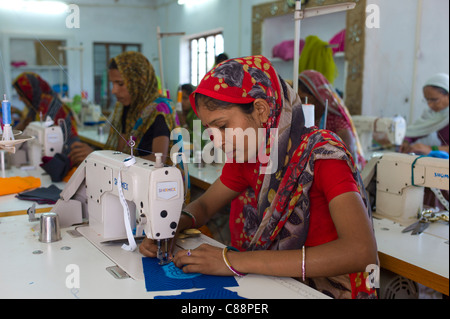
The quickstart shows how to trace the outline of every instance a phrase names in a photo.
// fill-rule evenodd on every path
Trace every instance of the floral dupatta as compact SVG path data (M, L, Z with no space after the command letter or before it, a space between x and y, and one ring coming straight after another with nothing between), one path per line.
M347 162L359 187L361 195L367 207L367 197L358 171L351 156L340 139L333 132L306 128L300 98L278 75L268 60L262 56L253 56L225 61L207 74L191 97L191 105L195 106L195 94L200 93L222 101L242 104L251 102L258 98L266 99L271 107L266 136L266 155L277 156L275 173L265 175L265 168L261 166L255 190L250 189L243 193L233 202L230 214L230 226L236 235L237 242L232 242L242 250L292 250L301 249L305 244L309 227L309 193L314 177L314 162L320 159L339 159ZM331 280L325 282L336 282L336 284L326 284L324 289L319 281L314 280L311 285L336 297L355 297L358 291L352 288L349 280L343 280L344 284ZM363 274L355 274L353 278L360 278ZM272 129L277 129L277 139L274 133ZM364 287L359 279L360 287ZM368 295L373 293L364 291ZM369 207L367 211L371 215Z

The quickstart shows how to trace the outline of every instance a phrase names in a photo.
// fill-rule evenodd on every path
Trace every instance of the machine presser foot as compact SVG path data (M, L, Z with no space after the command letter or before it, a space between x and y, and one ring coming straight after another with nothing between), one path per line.
M165 265L170 263L171 261L169 258L169 254L168 245L169 239L166 239L162 240L157 240L158 251L157 252L157 257L159 260L159 265ZM162 242L164 242L164 250L163 252L162 246Z

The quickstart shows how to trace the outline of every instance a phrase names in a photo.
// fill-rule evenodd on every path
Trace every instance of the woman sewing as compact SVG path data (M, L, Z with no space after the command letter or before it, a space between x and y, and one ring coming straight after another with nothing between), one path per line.
M175 116L172 112L169 100L159 95L158 90L158 82L152 64L139 52L125 52L112 59L108 70L109 78L113 85L112 92L117 98L117 103L112 117L110 133L104 148L129 153L131 149L129 143L131 136L135 143L135 155L154 161L154 153L162 153L164 158L168 156L171 144L170 136L171 132L177 125ZM77 165L87 157L94 150L87 144L79 142L73 144L72 149L69 155L73 164Z
M303 100L307 99L308 103L315 105L315 114L316 126L320 128L325 128L337 134L343 141L355 160L359 169L363 169L365 165L365 160L362 154L362 149L350 113L339 95L327 79L319 72L312 70L305 70L299 76L299 91L298 93ZM325 107L328 99L328 109L326 114Z
M407 128L406 137L400 151L404 153L428 154L432 151L443 151L449 154L449 74L437 74L429 79L425 84L423 88L424 97L428 105L428 107L419 119ZM433 134L438 136L434 136L436 145L429 142L424 142L422 139L429 137L433 138Z
M207 74L191 97L191 104L204 125L214 132L214 145L227 151L228 160L223 169L221 177L198 199L185 207L178 228L179 232L188 228L202 226L221 208L239 196L245 209L230 214L230 228L232 235L232 244L237 251L222 249L205 244L193 250L180 250L173 258L173 262L185 272L229 276L251 273L275 276L299 277L307 284L335 298L371 298L376 296L375 291L367 287L365 270L368 265L377 263L377 250L371 222L371 215L367 207L364 189L351 155L341 141L331 132L305 128L300 98L278 75L267 59L261 56L252 56L229 60L217 66ZM250 129L256 132L255 142L247 138L242 145L225 137L227 129ZM153 241L146 239L140 246L141 254L155 258L157 248ZM278 158L270 175L267 171L268 167L260 159L259 153ZM266 140L265 144L257 145L259 140ZM266 139L259 139L258 134L264 134ZM273 140L274 134L278 134L278 140ZM276 143L277 150L271 153Z
M31 121L45 121L48 116L53 120L55 125L61 125L67 147L67 154L70 147L75 141L79 140L77 130L76 122L68 106L65 105L51 88L50 85L37 74L32 72L24 72L17 77L13 82L13 86L18 94L21 101L26 105L27 113L25 117L14 127L18 130L24 130Z

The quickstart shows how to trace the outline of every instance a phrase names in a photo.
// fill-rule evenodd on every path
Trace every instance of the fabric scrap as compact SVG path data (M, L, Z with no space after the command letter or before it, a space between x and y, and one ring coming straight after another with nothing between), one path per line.
M54 185L50 185L50 186L46 188L44 187L29 191L20 193L16 196L18 199L25 200L34 201L40 204L55 204L58 200L60 198L60 194L62 190Z
M14 177L0 178L0 196L5 195L15 194L31 189L36 188L41 186L41 180L38 178L29 176L27 177Z
M239 285L234 277L205 275L196 273L185 273L179 268L172 263L165 265L159 265L159 260L155 258L143 257L142 260L146 287L147 291L157 291L180 290L198 288L235 287Z

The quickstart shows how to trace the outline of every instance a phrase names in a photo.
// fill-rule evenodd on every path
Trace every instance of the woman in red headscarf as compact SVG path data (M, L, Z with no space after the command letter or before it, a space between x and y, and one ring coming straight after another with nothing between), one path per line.
M75 141L79 140L77 130L76 122L70 110L59 98L55 92L51 89L50 85L37 74L32 72L23 72L14 80L13 85L17 92L20 98L25 104L28 110L27 116L18 123L15 129L24 130L30 122L40 120L44 122L48 116L53 120L56 125L60 125L60 121L64 121L64 125L62 129L66 143L66 150L68 151L71 144Z
M191 104L204 125L213 132L215 146L223 148L228 156L221 176L201 197L185 207L178 226L178 231L203 225L222 207L237 198L239 210L232 210L230 214L230 225L233 246L240 252L219 248L204 244L194 250L178 251L172 261L186 273L194 272L226 276L252 273L276 276L298 277L312 287L335 298L376 298L376 292L366 282L366 266L377 263L377 252L366 195L357 169L349 152L339 138L331 132L305 127L300 97L278 75L267 59L261 56L251 56L243 58L229 60L217 66L207 74L191 97ZM140 247L141 254L152 257L156 257L156 247L152 241L146 239ZM239 136L239 132L252 132L255 134Z
M301 98L308 98L309 103L315 105L315 114L316 126L329 130L335 133L341 138L352 155L359 169L362 170L366 164L356 129L354 125L350 114L342 99L324 75L319 72L312 70L305 70L299 76L299 94ZM328 101L328 106L327 113L325 114L326 101Z

